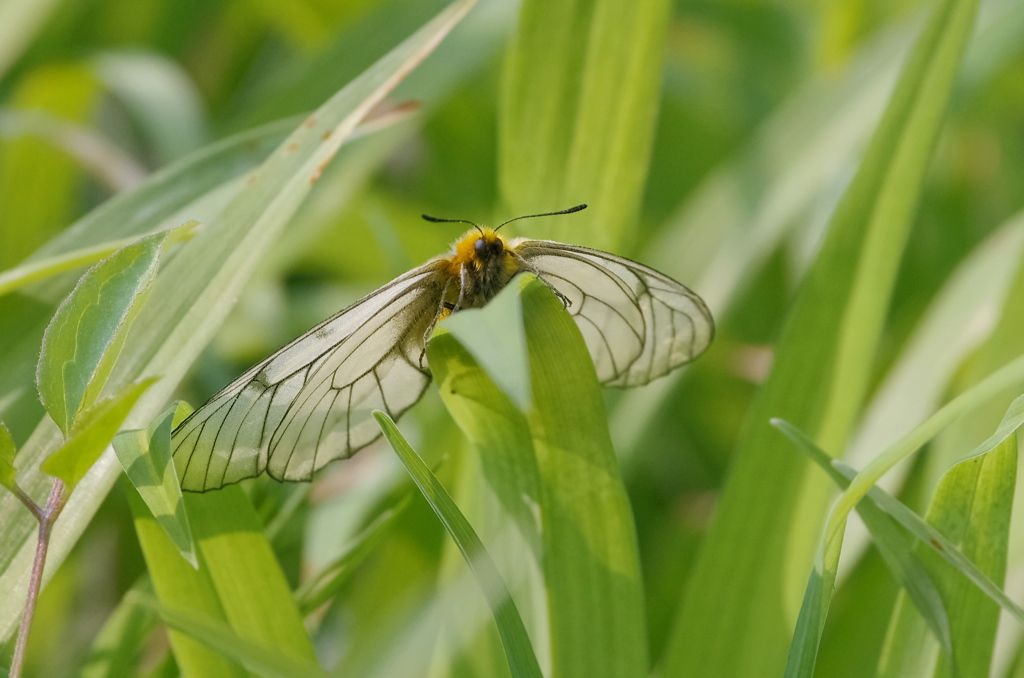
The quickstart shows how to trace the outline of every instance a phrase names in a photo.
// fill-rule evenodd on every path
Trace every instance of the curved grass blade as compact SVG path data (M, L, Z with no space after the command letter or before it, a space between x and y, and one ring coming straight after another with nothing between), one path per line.
M478 582L491 608L506 655L513 678L541 678L542 674L530 640L515 604L495 564L477 535L443 487L419 456L406 441L387 413L375 411L374 415L384 435L405 466L413 480L459 548Z
M894 577L902 585L946 653L952 655L953 649L949 618L939 592L924 566L910 548L906 538L897 528L892 518L869 496L857 504L857 510L872 535L874 542ZM785 420L773 419L771 423L792 441L841 488L849 486L849 479L836 467L842 462L836 462L801 431Z
M868 499L925 544L933 549L996 603L1024 625L1024 609L1019 606L954 544L944 535L915 512L877 486L872 486L856 508L863 515L864 499ZM800 430L783 420L776 419L771 422L823 469L843 488L848 488L852 480L860 475L853 469L841 461L833 459ZM965 455L964 459L974 459L995 449L1006 441L1024 422L1024 395L1012 403L996 432L992 436Z

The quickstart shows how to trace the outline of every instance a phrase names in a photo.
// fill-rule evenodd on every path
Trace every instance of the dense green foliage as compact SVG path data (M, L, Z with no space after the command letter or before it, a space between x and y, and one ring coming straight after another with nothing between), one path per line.
M24 502L45 506L56 475L70 488L52 536L24 676L514 676L705 677L1024 676L1020 576L1024 563L1016 436L1024 414L1024 171L1024 5L1018 0L863 2L604 0L392 0L188 3L171 0L0 0L0 486L0 667L10 665L36 546L36 518ZM365 293L446 248L461 226L423 223L421 213L487 222L587 202L583 214L510 224L509 232L599 247L647 263L682 281L706 299L719 325L714 345L699 361L641 389L601 392L575 326L545 286L525 276L485 309L457 314L427 350L436 384L384 439L350 460L329 465L310 486L257 479L199 495L179 492L168 457L171 425L205 400L248 366Z

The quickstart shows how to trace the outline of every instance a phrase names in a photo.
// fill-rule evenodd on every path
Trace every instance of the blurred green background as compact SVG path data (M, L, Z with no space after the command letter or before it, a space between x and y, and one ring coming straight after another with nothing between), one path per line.
M879 117L899 66L931 4L915 0L814 3L803 0L679 0L657 25L656 120L649 138L637 137L638 203L616 217L623 226L588 232L588 213L574 217L575 242L600 246L666 270L706 298L719 324L714 346L682 377L632 393L608 393L612 427L635 514L645 579L651 662L662 659L689 570L724 482L743 417L771 363L772 343L835 206ZM443 8L437 0L209 0L1 0L0 5L0 271L16 265L97 205L193 151L252 127L308 113ZM515 33L519 3L484 0L389 100L395 105L413 101L417 112L352 144L326 172L179 391L196 406L251 364L378 285L445 249L461 229L419 220L421 213L489 222L588 201L600 211L603 194L583 195L571 186L550 193L552 203L523 205L515 183L531 169L502 164L513 105L508 46ZM885 383L941 290L972 252L1024 207L1024 6L1017 0L986 0L959 78L894 290L871 389ZM87 666L95 637L126 591L145 571L124 493L115 488L43 595L31 642L28 675L78 675ZM338 600L317 623L315 641L325 666L376 654L427 593L440 568L444 533L418 496L390 535L350 579ZM252 492L268 521L285 505L300 507L275 526L272 542L293 585L337 556L346 539L383 505L387 490L365 488L394 477L394 460L377 450L329 468L310 491L261 483ZM871 594L835 600L818 675L865 675L879 653L896 588L871 552L851 565L850 586L865 581ZM430 393L402 425L415 444L437 455L461 443L436 394ZM27 437L42 408L30 398L11 398L4 416L19 442ZM166 641L158 631L141 641L142 673L168 671ZM922 508L931 490L925 470L915 470L907 490ZM526 222L517 233L570 240L557 226ZM964 368L957 359L933 390L939 401ZM1024 564L1024 549L1011 547L1010 572ZM1012 642L995 667L1011 670ZM6 298L0 311L13 314L20 299ZM14 340L0 337L0 352Z

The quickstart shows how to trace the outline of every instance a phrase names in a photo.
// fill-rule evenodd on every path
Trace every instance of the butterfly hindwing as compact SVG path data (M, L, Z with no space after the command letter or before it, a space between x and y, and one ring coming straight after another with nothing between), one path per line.
M714 330L712 317L702 300L686 287L671 278L637 262L600 251L553 241L520 239L512 242L511 247L531 269L569 301L569 310L580 328L595 363L599 380L606 386L627 387L642 385L697 357L710 343Z

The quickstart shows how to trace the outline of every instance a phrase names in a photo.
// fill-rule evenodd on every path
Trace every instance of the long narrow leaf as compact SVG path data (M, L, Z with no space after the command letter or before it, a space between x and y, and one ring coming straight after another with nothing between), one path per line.
M421 492L456 543L477 579L493 613L513 678L528 677L540 678L542 674L524 625L513 600L496 566L477 535L443 487L418 455L406 441L387 414L379 411L373 413L384 434Z

